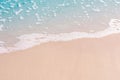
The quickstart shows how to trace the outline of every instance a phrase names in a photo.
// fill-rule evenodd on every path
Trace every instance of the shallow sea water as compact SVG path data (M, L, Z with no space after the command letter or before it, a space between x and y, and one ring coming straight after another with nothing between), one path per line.
M120 14L120 1L118 0L0 0L0 53L7 53L13 51L26 49L39 44L42 43L50 41L65 41L80 38L88 37L97 38L110 34L115 33L119 33L120 17L119 12Z

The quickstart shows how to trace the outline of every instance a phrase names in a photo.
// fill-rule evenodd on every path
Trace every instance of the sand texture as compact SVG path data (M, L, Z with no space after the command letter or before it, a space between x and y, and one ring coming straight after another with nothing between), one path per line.
M40 45L26 50L8 54L4 54L0 55L0 80L120 80L120 34L116 34L118 35L112 35L102 38L97 39L93 38L88 38L80 39L64 42L51 42L43 44Z

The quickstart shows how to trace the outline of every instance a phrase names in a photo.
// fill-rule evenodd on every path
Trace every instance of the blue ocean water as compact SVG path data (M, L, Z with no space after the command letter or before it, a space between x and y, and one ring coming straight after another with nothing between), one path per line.
M120 17L119 12L120 14L120 1L118 0L0 0L0 41L3 42L1 41L5 42L4 46L11 46L12 45L18 41L20 40L16 38L16 37L21 35L33 33L53 34L75 32L94 32L103 30L109 27L109 23L111 19L115 19L113 18L119 19ZM0 44L0 48L1 47L4 45L1 46Z
M23 28L35 27L40 28L44 28L44 29L48 28L52 29L52 27L58 29L59 31L59 29L64 31L64 26L63 28L61 24L65 24L66 26L66 30L70 28L80 28L82 31L82 27L90 28L92 29L92 27L97 29L98 24L99 25L106 26L104 22L107 22L110 18L119 17L120 5L120 1L118 0L91 0L93 1L89 0L1 0L0 3L0 25L3 26L3 30L7 30L8 29L9 31L15 29L15 30ZM94 21L98 22L95 25ZM81 26L80 25L81 23ZM105 25L102 25L103 24ZM74 27L73 26L74 24Z

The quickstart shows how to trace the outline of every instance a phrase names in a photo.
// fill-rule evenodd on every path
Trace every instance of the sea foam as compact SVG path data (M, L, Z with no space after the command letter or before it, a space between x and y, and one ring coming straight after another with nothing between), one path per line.
M4 25L0 25L0 31L4 30L3 29L2 30L3 26Z
M36 45L38 45L42 43L47 43L45 42L54 41L52 42L57 41L67 41L75 39L86 38L99 38L107 36L113 34L120 33L120 20L118 19L111 19L109 23L109 26L111 26L105 29L105 30L93 33L81 32L75 32L67 33L51 34L42 34L38 33L26 34L16 37L19 39L19 43L18 41L14 46L15 47L5 47L4 45L5 43L1 41L0 44L1 48L0 46L0 51L1 55L3 53L7 53L15 51L27 49L32 47Z

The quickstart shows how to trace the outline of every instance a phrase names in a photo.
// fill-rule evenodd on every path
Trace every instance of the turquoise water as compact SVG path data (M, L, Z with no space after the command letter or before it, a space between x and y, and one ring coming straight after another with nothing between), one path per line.
M91 0L93 1L89 0L1 0L0 3L0 25L3 25L3 31L5 30L9 30L9 31L14 29L17 30L25 28L29 29L29 27L40 29L40 28L42 29L51 28L49 29L55 28L58 30L63 30L63 31L60 32L64 32L64 29L66 29L68 32L70 27L71 29L78 28L76 29L80 28L82 30L85 26L86 31L88 27L88 29L98 29L100 28L96 26L98 26L102 25L103 26L99 29L102 29L108 24L104 23L105 22L109 21L110 18L120 17L119 15L120 7L120 2L117 0ZM66 28L62 27L62 24L64 24L67 26L65 27ZM95 25L94 21L98 22ZM50 25L52 26L47 26ZM102 18L102 22L101 20ZM81 23L81 27L80 25ZM73 26L74 24L74 28Z
M103 30L109 27L109 23L111 19L119 19L120 17L119 12L120 14L120 1L118 0L0 0L0 41L4 42L4 45L5 46L12 46L20 40L17 38L16 37L26 34L36 33L45 34L57 34L61 33L80 32L86 32L90 33L91 32L95 32ZM3 43L0 43L1 44L0 47L2 47L3 45Z

